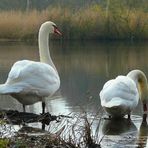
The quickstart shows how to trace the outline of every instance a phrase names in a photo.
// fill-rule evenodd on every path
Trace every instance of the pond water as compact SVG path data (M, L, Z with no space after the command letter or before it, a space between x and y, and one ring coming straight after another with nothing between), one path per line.
M108 80L114 78L118 75L126 75L130 70L137 69L143 70L147 76L148 74L148 63L147 65L148 50L147 49L148 43L144 42L128 43L130 42L87 42L89 41L81 42L72 42L52 41L50 44L50 50L52 58L56 66L60 76L61 81L61 85L60 89L52 99L46 99L47 110L52 114L57 115L62 114L66 115L72 112L79 113L85 111L90 114L95 114L99 112L103 112L101 109L99 97L99 93L102 88L103 84ZM116 122L112 121L102 121L101 124L102 129L100 133L105 136L102 141L102 143L105 142L105 147L120 147L125 146L125 139L128 140L127 147L135 146L135 142L140 134L145 138L141 143L146 147L148 131L147 125L142 126L141 122L142 120L142 111L140 101L139 104L132 114L132 121L129 126L129 122L125 121L121 121ZM11 67L15 61L26 59L38 61L39 60L38 49L37 43L27 42L28 43L20 42L0 42L0 84L5 82ZM12 109L21 111L23 110L22 105L10 96L6 95L7 96L0 96L0 109ZM41 104L40 102L33 105L27 106L27 112L41 113ZM106 133L102 133L108 129L109 127L110 131ZM129 136L136 137L134 140ZM130 134L123 135L123 133L131 133ZM122 134L119 138L118 136ZM142 131L146 131L145 133Z

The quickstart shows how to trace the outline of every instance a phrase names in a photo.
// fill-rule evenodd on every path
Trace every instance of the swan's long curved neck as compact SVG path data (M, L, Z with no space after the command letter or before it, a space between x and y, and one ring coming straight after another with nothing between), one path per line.
M138 70L134 70L130 72L127 76L134 80L137 86L140 96L141 99L143 103L144 103L148 102L148 88L147 79L145 75L142 71Z
M51 65L57 72L57 70L51 58L49 48L49 32L45 30L41 29L39 31L38 43L39 45L39 50L40 62L41 62Z

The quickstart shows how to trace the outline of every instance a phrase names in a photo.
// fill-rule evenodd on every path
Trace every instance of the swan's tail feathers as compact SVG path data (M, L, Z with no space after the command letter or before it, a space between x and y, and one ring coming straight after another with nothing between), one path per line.
M0 84L0 94L4 94L2 95L7 94L16 93L20 92L20 88L15 87L10 85L4 84Z

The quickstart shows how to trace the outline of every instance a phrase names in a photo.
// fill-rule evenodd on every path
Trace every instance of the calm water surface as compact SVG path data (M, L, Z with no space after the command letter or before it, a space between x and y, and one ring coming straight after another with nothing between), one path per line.
M73 112L80 112L84 110L90 114L94 114L99 112L101 107L100 106L99 93L102 88L103 84L109 79L111 79L121 74L126 75L130 70L135 69L140 69L145 72L146 75L148 75L148 66L147 62L148 56L147 43L144 42L140 43L114 42L70 42L64 43L59 41L57 42L52 42L50 45L50 50L52 58L56 66L60 76L61 80L61 85L60 89L52 99L47 99L47 110L53 114L57 115L62 114L67 114ZM14 62L19 60L26 59L38 61L39 60L38 49L37 43L8 42L0 42L0 83L4 83L6 80L9 71ZM115 130L115 127L112 127L112 125L118 125L122 128L113 133L108 132L107 136L108 135L117 135L121 134L125 132L136 131L140 131L141 118L142 111L140 101L139 104L133 113L132 120L132 124L128 125L127 121L119 122L121 123L106 121L102 121L102 133L109 128ZM0 96L0 108L7 109L14 109L22 111L22 105L14 99L9 96ZM40 102L33 105L27 106L27 111L31 112L40 113L41 111L41 104ZM103 141L111 139L106 136ZM147 126L141 126L147 131ZM123 136L120 142L119 138L117 143L122 142ZM145 135L146 137L145 144L146 146L147 133ZM113 145L116 145L112 139ZM107 143L105 147L108 147Z

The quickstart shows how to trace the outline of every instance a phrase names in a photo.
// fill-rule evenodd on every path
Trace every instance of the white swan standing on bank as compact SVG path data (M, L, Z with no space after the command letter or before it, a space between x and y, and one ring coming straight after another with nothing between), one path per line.
M126 75L128 76L119 76L114 79L108 81L104 84L103 88L100 93L101 104L102 106L108 114L109 116L116 117L123 117L128 114L128 118L130 118L130 114L133 109L137 106L139 98L142 101L144 114L147 114L147 106L146 104L148 100L148 88L147 79L145 75L142 71L138 70L132 70Z
M30 105L35 103L39 101L42 101L42 113L46 112L45 111L45 97L50 97L59 89L60 85L60 79L58 73L54 64L50 56L49 47L49 34L56 33L60 35L62 35L61 34L56 25L56 24L50 21L48 21L44 23L40 26L38 39L39 47L40 62L38 62L27 60L17 61L12 67L8 75L8 77L5 83L0 85L0 94L8 94L15 98L16 99L21 103L23 104L24 112L25 110L25 105Z

